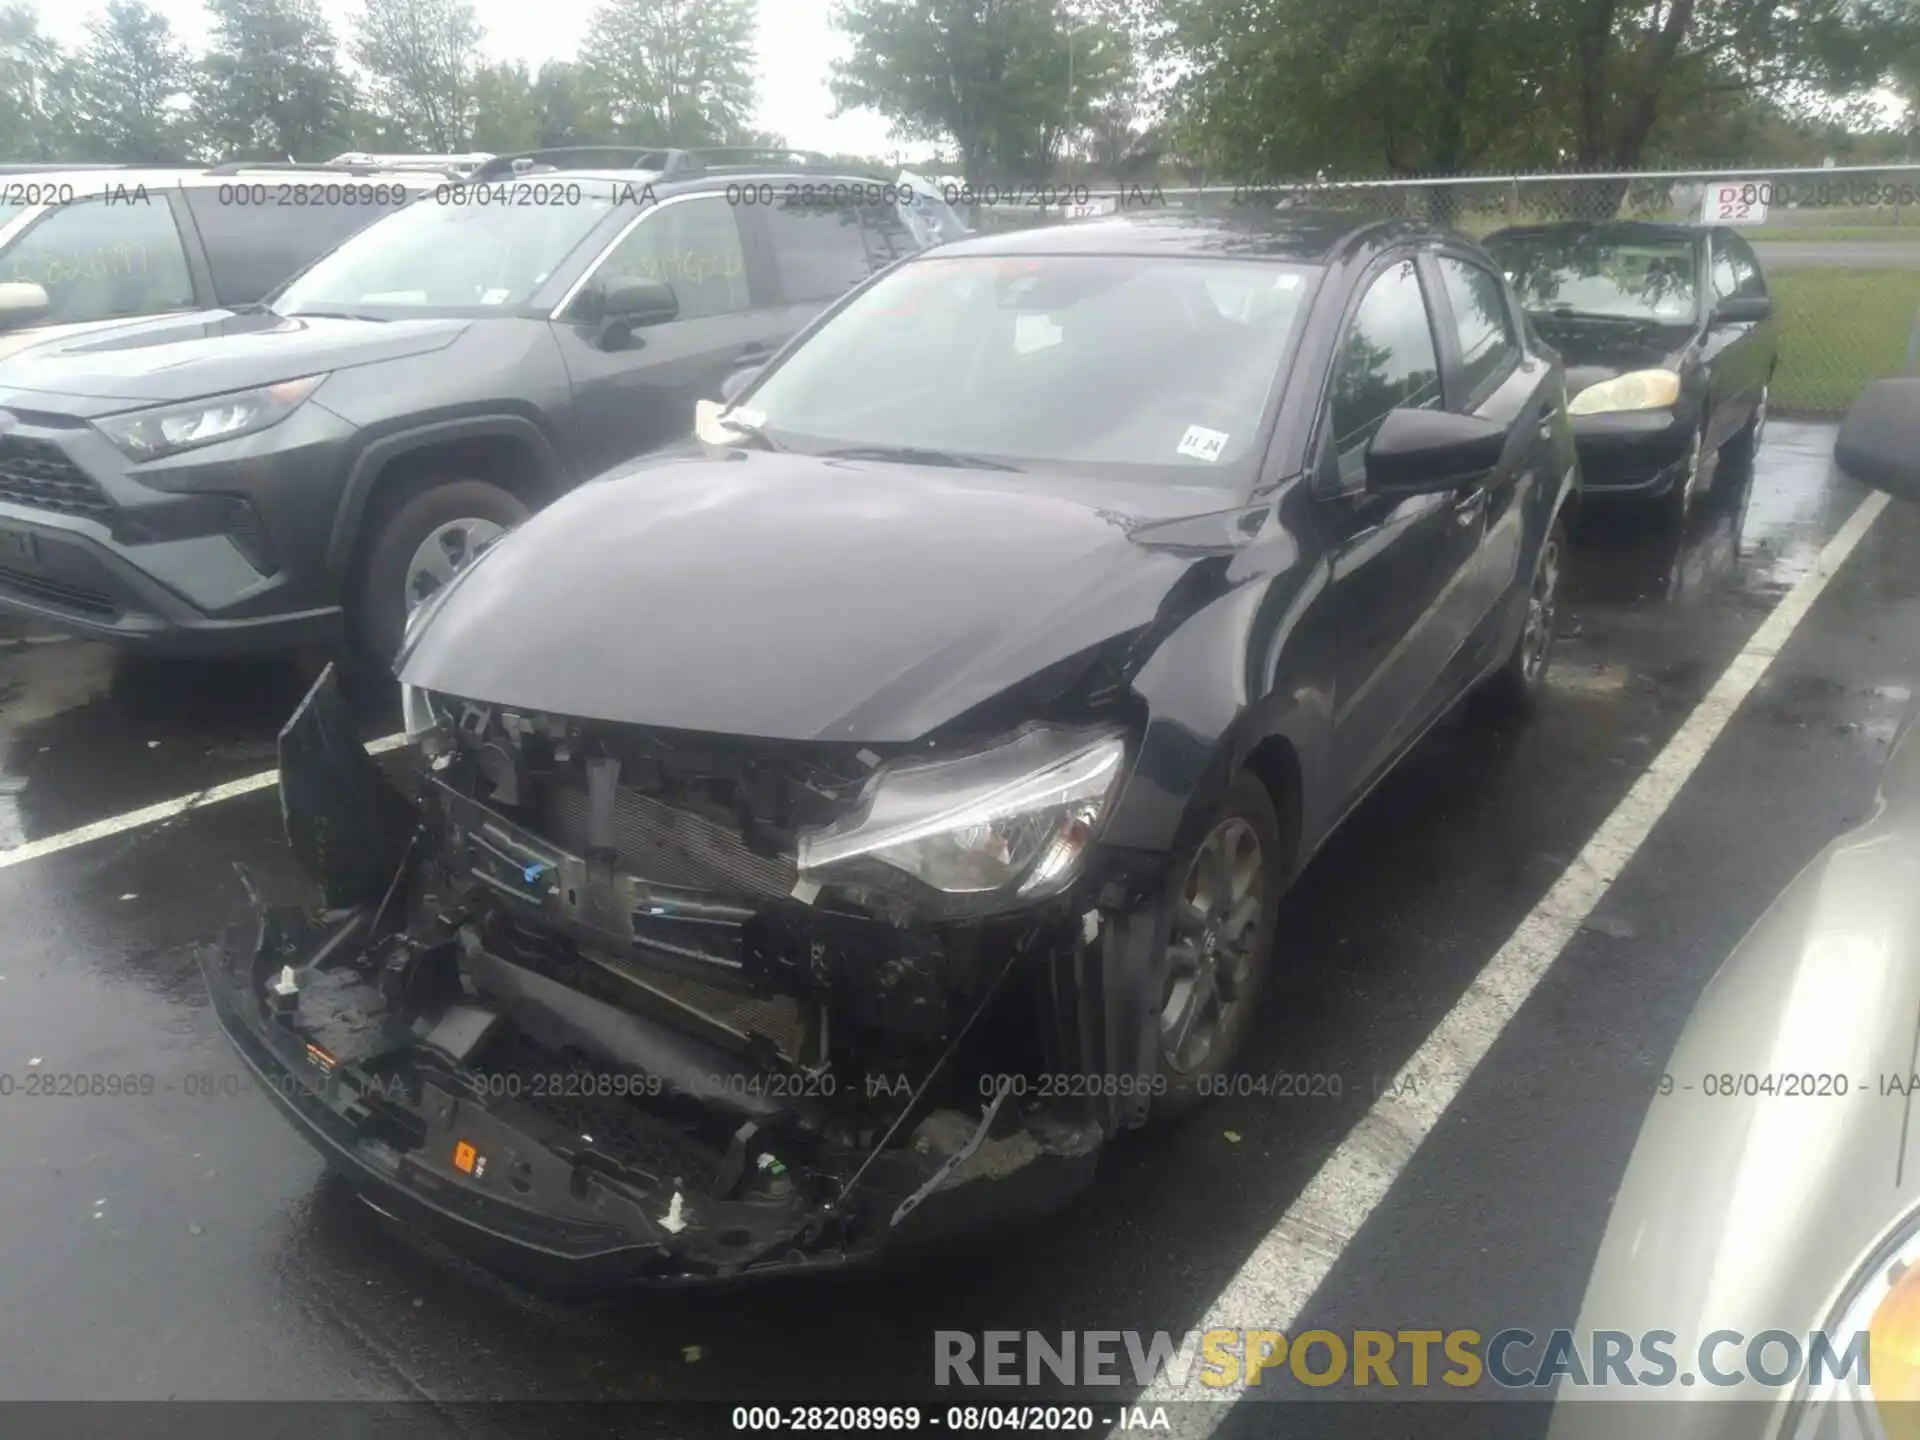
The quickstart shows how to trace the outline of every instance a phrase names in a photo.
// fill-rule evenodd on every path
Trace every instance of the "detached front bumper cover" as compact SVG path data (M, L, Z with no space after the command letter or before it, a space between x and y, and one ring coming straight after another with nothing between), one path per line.
M876 1114L856 1077L708 1048L706 1039L563 983L511 945L512 926L446 905L432 804L406 800L365 754L329 669L281 733L281 794L290 844L322 886L325 909L259 905L254 944L204 953L202 967L219 1022L281 1112L375 1208L499 1270L539 1283L573 1286L692 1283L866 1263L894 1250L1056 1209L1089 1183L1105 1128L1095 1117L1022 1105L1006 1084L963 1102L934 1103L930 1073L886 1082L916 1094L886 1117Z

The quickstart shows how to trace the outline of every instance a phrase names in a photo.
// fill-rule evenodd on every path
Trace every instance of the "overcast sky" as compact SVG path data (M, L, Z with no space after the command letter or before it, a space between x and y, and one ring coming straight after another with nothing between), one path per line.
M844 42L828 21L831 0L762 0L757 40L760 60L758 127L784 135L794 147L880 156L901 148L908 157L926 155L929 146L899 146L888 138L885 118L861 110L830 120L833 104L826 82L829 63L841 53ZM523 59L535 71L543 61L576 55L597 0L474 0L474 10L484 30L483 49L490 59ZM100 7L83 0L27 0L38 12L42 30L70 49L84 40L87 18ZM205 48L208 34L206 14L199 0L146 0L169 20L177 37L196 54ZM319 0L343 47L352 35L352 17L360 11L358 0Z

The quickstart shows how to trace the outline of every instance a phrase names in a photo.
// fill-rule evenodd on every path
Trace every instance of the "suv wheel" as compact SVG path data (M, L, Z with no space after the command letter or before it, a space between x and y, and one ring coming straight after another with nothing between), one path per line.
M1165 902L1170 910L1161 984L1155 997L1158 1047L1166 1089L1152 1101L1151 1118L1163 1119L1190 1112L1213 1092L1213 1083L1235 1059L1252 1028L1271 963L1278 909L1286 883L1279 827L1272 798L1258 776L1245 771L1237 777L1198 843L1174 866Z
M515 495L493 484L472 480L453 480L437 484L413 496L383 518L370 533L353 618L355 631L369 656L385 663L399 651L410 612L531 512Z

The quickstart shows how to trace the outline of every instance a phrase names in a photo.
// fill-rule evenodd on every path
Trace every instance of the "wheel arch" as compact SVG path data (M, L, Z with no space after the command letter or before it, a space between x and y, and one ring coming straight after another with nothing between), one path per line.
M522 416L468 417L416 427L376 439L361 452L352 466L328 543L327 563L330 573L347 580L360 558L369 519L382 511L390 511L428 486L437 477L483 480L501 486L533 511L554 499L565 487L565 472L559 450L539 426Z

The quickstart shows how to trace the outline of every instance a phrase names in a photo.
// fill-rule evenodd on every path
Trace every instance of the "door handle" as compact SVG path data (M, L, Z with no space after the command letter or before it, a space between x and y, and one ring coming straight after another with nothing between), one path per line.
M1486 503L1487 490L1478 484L1456 491L1451 507L1455 521L1462 525L1472 524L1478 519Z

